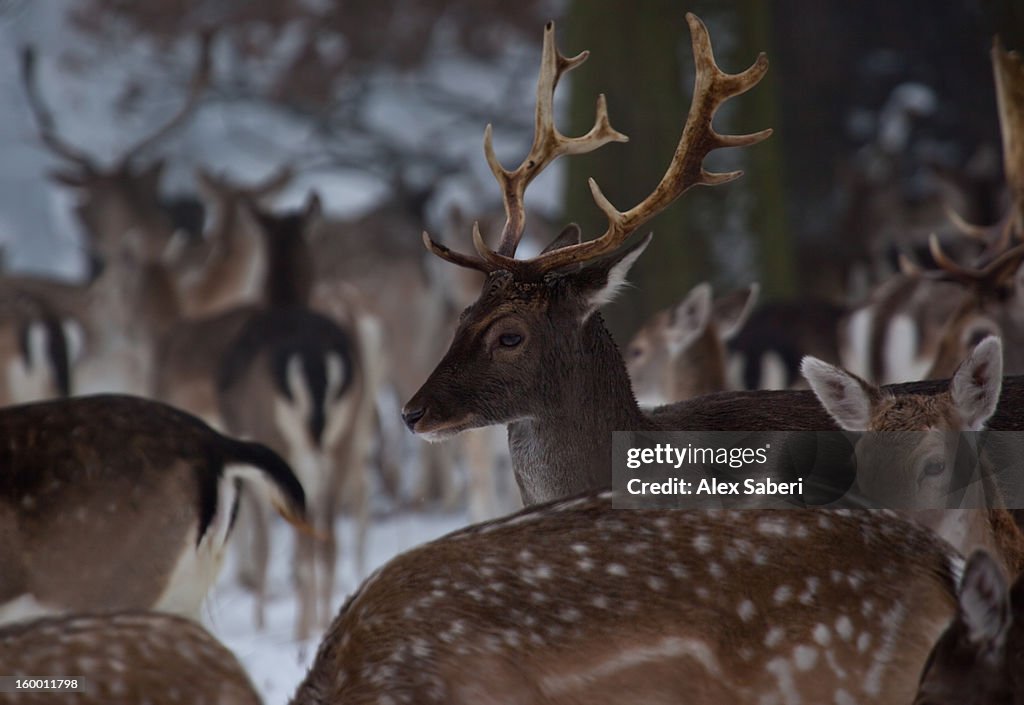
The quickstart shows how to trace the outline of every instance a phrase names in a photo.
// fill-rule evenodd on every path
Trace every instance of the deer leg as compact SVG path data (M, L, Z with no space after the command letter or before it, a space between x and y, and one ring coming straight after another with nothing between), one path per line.
M240 503L237 532L239 549L238 580L241 585L254 594L254 620L258 629L263 629L265 624L266 585L270 550L269 539L269 520L266 503L261 496L243 487Z
M296 641L304 641L309 638L312 633L316 618L315 579L316 575L315 562L315 550L314 537L299 532L295 533L295 548L293 560L293 584L298 597L298 608L295 632Z

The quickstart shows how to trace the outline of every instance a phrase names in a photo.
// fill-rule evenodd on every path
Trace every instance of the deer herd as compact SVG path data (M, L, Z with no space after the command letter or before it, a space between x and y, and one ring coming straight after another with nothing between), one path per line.
M213 34L200 37L199 61L182 106L151 134L106 166L63 138L37 82L34 52L22 53L24 91L41 141L60 162L53 178L74 191L92 272L83 285L0 273L0 695L0 703L259 703L259 696L236 658L198 623L201 606L232 544L241 582L256 595L255 628L263 627L274 510L293 525L294 637L323 639L292 703L548 703L939 704L1024 702L1024 552L1015 431L1024 430L1024 358L1024 151L1024 70L1018 55L993 48L1010 206L1004 222L986 229L958 221L971 262L958 261L936 237L929 244L935 268L909 261L858 305L831 306L813 335L772 321L780 309L758 305L758 284L715 298L707 282L647 322L621 354L599 311L617 296L652 236L636 233L693 186L726 184L742 174L709 172L704 159L720 148L754 146L772 133L720 134L711 124L719 107L756 86L769 68L764 54L737 75L718 68L704 23L688 13L696 71L691 107L663 178L642 201L621 211L592 179L588 185L608 227L594 238L569 224L534 258L515 257L526 230L525 189L557 158L628 140L613 127L602 95L589 133L568 138L555 127L554 89L588 54L566 57L556 48L554 23L544 27L533 144L517 168L502 166L486 128L484 154L502 194L505 218L496 249L475 224L470 255L421 233L427 252L461 269L444 272L419 250L415 226L389 212L381 224L332 222L314 192L297 211L274 210L274 197L294 179L290 166L248 185L202 169L195 176L210 216L202 232L161 196L162 161L146 155L193 113L211 79ZM866 498L901 497L896 510L845 508L626 510L614 505L612 439L615 431L839 431L853 433L857 491ZM352 553L361 578L374 489L397 492L394 425L398 420L428 443L414 446L424 481L450 500L460 453L472 494L503 461L481 428L507 426L507 454L523 506L518 513L472 525L399 555L364 580L333 617L341 513L353 517ZM983 432L1011 439L978 447L971 482L957 485L958 448ZM16 692L14 678L80 678L75 693ZM385 414L390 395L409 400ZM773 342L743 331L773 330Z

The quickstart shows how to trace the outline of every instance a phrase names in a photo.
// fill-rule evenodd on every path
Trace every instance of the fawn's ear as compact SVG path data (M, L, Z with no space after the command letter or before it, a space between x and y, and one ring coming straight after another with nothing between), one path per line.
M801 364L801 373L809 383L820 403L840 427L847 431L862 432L868 430L874 405L880 396L879 390L855 375L811 356L805 356Z
M573 275L573 281L576 288L587 301L587 309L584 315L584 319L588 318L591 314L614 299L621 289L627 285L626 276L629 270L651 241L653 235L649 234L632 245L624 248L611 256L581 270Z
M674 358L691 344L705 332L712 317L712 292L710 284L704 282L694 287L683 300L671 309L665 338L670 357Z
M1007 583L1001 568L989 554L983 551L977 551L972 554L965 567L958 598L960 618L966 627L968 640L973 644L987 650L1000 650L1004 646L1010 623L1010 605Z
M758 283L752 283L749 287L730 293L715 300L713 306L713 318L716 324L719 336L724 340L728 340L735 336L744 326L757 302L760 288Z
M950 393L955 407L965 426L965 430L979 431L995 411L1000 397L1002 378L1002 351L1000 338L989 336L976 345L968 357L959 366L953 376L950 386Z

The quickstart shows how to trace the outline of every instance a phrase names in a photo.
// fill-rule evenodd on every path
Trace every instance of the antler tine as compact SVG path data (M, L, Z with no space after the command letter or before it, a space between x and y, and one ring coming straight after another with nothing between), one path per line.
M938 278L956 282L977 289L993 289L999 286L1007 276L1014 272L1024 259L1024 244L1018 245L1004 252L982 268L966 267L953 260L942 248L934 232L929 239L929 248L932 256L941 271Z
M492 128L488 124L484 134L484 150L487 163L502 189L507 220L496 252L485 247L479 253L481 257L497 266L507 267L506 262L514 256L525 227L524 196L527 186L543 169L560 156L586 153L594 150L609 142L626 142L628 138L611 127L604 95L598 96L594 126L583 136L570 138L560 134L554 123L554 93L560 79L564 74L582 64L590 56L587 50L571 58L563 56L555 44L555 23L549 22L545 25L541 63L536 92L535 133L529 154L515 170L509 171L502 166L493 149Z
M423 230L422 237L425 247L433 254L455 265L476 270L488 274L499 269L480 258L456 252L445 246L434 241L427 232ZM478 225L474 223L474 241L480 237Z
M773 134L770 128L748 135L722 135L713 130L712 121L718 108L729 98L742 94L757 84L767 71L768 59L762 52L751 67L738 74L728 74L721 70L715 61L707 29L700 19L688 12L687 19L691 32L696 69L696 78L690 110L679 142L669 167L659 183L648 197L628 211L618 211L604 195L593 178L589 182L593 197L609 221L608 230L597 239L551 251L534 259L519 262L519 267L538 274L603 256L619 248L632 233L694 185L716 185L729 182L741 176L743 172L713 173L703 168L704 157L717 148L753 145Z
M30 109L35 119L41 140L51 151L91 172L95 170L93 162L86 154L60 138L56 131L55 121L52 114L40 96L36 80L36 54L33 46L24 46L21 53L21 66L22 80Z
M211 48L215 34L215 30L209 29L200 34L199 58L196 68L190 81L189 90L186 100L175 114L159 128L128 149L121 159L121 164L126 164L138 154L160 141L187 119L195 109L203 92L209 84L211 71Z

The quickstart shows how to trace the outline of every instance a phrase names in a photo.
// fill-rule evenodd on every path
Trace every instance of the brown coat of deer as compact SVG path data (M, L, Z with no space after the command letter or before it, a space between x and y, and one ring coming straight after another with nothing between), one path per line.
M111 705L115 703L148 703L152 705L260 705L261 700L245 671L234 655L194 621L164 614L148 612L119 612L111 614L95 614L45 618L0 628L0 658L6 678L28 678L69 679L77 681L76 690L61 692L0 691L0 705L51 705L58 702L74 705Z
M627 703L866 703L902 705L910 702L929 649L954 613L955 579L963 560L933 533L886 512L614 510L609 492L534 507L506 518L467 528L398 556L373 575L347 602L326 635L312 668L292 701L294 705L338 703L518 703L534 705Z
M0 622L53 613L134 609L153 609L196 617L203 598L217 575L231 529L242 479L267 488L281 512L296 522L305 516L304 492L287 464L267 447L224 437L190 415L156 402L132 397L92 396L0 408L0 591Z
M983 551L977 551L968 560L959 586L957 614L935 645L924 667L914 705L1019 705L1024 702L1024 674L1021 669L1021 656L1024 652L1024 577L1018 577L1011 588L997 561Z

